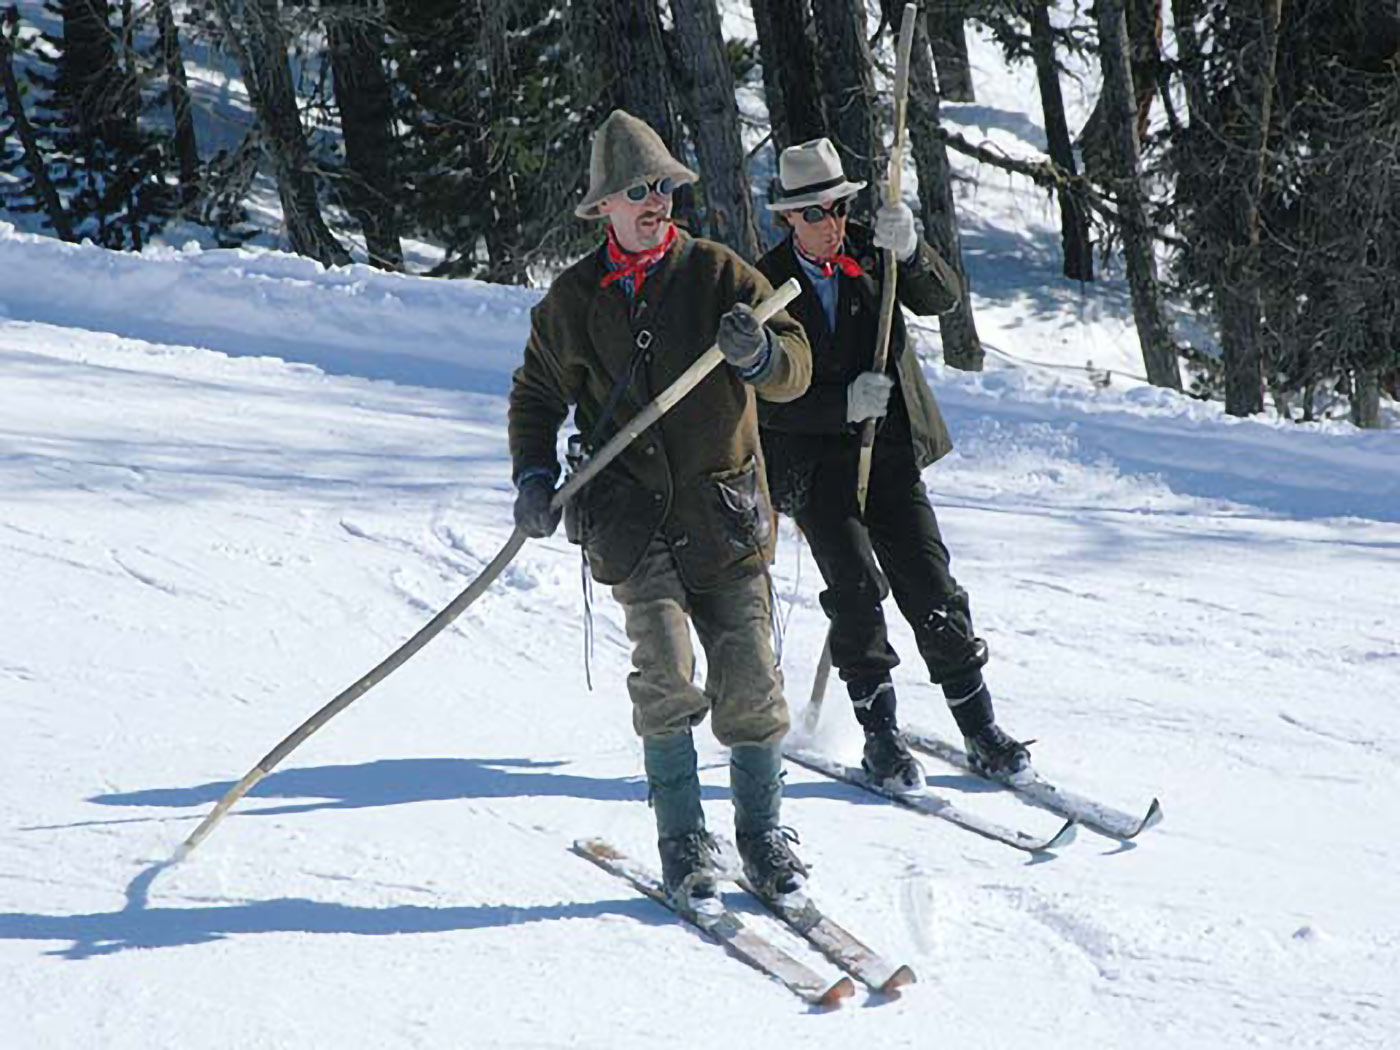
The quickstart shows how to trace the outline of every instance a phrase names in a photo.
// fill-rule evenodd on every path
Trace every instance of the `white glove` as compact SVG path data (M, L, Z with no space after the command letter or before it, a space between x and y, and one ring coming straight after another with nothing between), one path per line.
M860 423L871 418L883 416L887 413L889 400L894 380L886 374L871 371L860 374L848 387L847 396L847 421L851 423Z
M896 204L883 204L877 213L873 239L875 246L893 251L898 261L905 262L912 258L918 247L918 240L913 213L907 205L901 202Z

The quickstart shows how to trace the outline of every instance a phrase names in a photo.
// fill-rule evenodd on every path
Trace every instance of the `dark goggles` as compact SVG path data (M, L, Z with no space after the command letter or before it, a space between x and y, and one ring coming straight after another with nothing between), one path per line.
M650 193L654 192L660 196L665 197L671 196L675 188L674 180L667 176L649 182L645 181L629 187L625 192L626 196L630 201L639 202L645 200Z
M849 198L841 198L828 207L824 207L820 205L811 205L801 209L800 213L805 223L814 225L821 222L828 216L842 218L847 215L849 207Z

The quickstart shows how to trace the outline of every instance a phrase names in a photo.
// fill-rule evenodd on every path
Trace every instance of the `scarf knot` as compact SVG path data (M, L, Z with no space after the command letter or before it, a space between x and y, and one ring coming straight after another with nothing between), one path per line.
M862 276L864 272L858 261L852 256L839 252L828 257L817 257L806 252L794 238L793 244L799 255L805 260L819 269L823 277L831 277L839 270L845 277L857 277Z
M610 272L600 281L600 287L606 287L620 280L631 278L633 282L633 293L640 293L647 275L669 251L676 239L676 227L671 223L661 243L654 247L635 252L628 251L621 246L611 225L607 226L606 235L607 261Z

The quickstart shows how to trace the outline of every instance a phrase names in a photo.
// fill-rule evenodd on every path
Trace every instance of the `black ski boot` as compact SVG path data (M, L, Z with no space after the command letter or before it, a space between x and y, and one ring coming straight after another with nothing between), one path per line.
M925 786L924 770L913 756L897 728L866 730L862 767L868 777L889 790L905 793L920 790Z
M872 682L850 682L848 686L857 718L865 732L865 744L862 761L863 771L876 783L889 790L904 793L922 789L925 785L924 772L899 733L896 718L896 699L892 683L888 681Z
M679 907L702 911L718 900L715 844L705 829L697 770L697 761L691 734L687 732L643 737L644 760L648 779L649 799L655 814L664 887L668 895Z
M716 864L717 845L706 831L696 831L658 839L664 886L669 898L684 907L701 912L718 899Z
M1027 744L1016 740L995 724L991 723L973 735L964 738L970 764L974 771L987 778L1002 780L1016 780L1027 776L1032 772Z
M1031 768L1027 744L1014 739L996 724L990 693L983 679L979 668L942 684L947 702L963 736L970 765L981 776L999 780L1019 780L1030 776Z
M777 827L754 834L737 834L737 847L743 862L744 872L755 892L764 897L774 898L797 892L805 883L809 868L794 854L790 844L798 843L798 835L789 827Z
M780 745L744 743L731 747L731 785L735 811L736 843L747 879L760 896L775 897L796 892L804 883L809 870L792 851L790 844L798 841L796 832L778 825L782 790Z

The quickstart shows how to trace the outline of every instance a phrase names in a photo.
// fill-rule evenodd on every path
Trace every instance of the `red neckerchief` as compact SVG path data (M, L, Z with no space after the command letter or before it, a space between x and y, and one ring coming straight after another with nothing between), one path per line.
M647 274L668 252L676 240L676 229L674 224L670 225L662 243L655 247L636 252L627 251L618 242L611 224L606 229L607 243L607 256L610 272L603 277L599 287L605 287L627 277L633 278L633 294L640 293Z
M842 274L848 277L858 277L863 275L863 269L854 257L839 252L827 258L817 258L804 251L794 236L793 243L796 252L806 261L819 268L823 277L831 277L839 267Z

